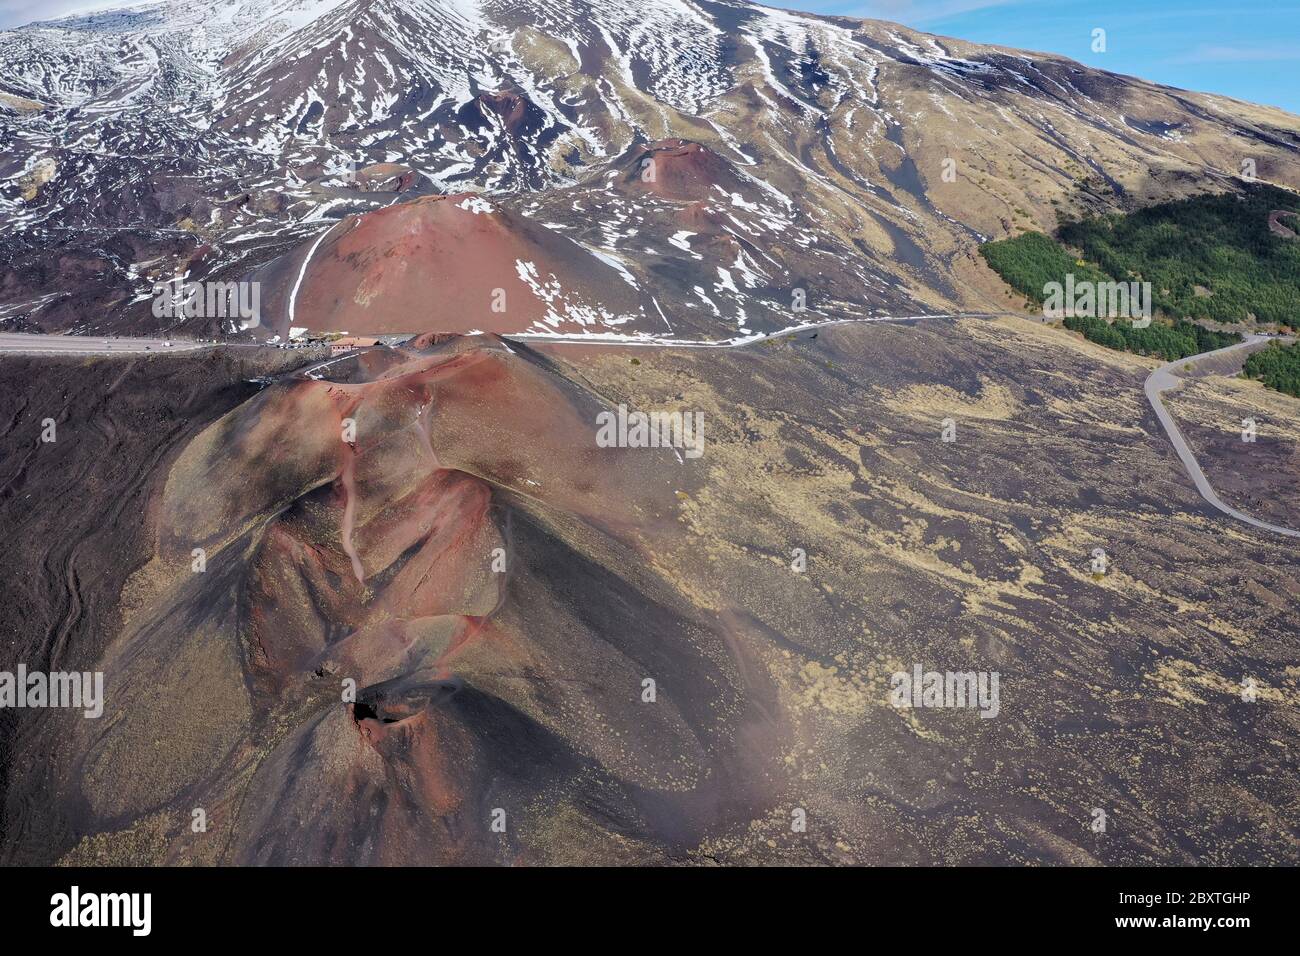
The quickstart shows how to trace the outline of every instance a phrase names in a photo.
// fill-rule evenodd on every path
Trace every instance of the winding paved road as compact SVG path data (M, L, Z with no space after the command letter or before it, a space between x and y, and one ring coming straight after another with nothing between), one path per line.
M1214 490L1192 452L1187 445L1177 425L1159 397L1162 392L1179 387L1183 381L1175 373L1190 363L1213 356L1253 347L1270 340L1268 336L1249 336L1243 342L1221 349L1195 355L1159 367L1148 376L1145 383L1146 395L1190 477L1204 500L1224 514L1258 528L1291 537L1300 537L1300 531L1272 524L1250 516L1224 503Z

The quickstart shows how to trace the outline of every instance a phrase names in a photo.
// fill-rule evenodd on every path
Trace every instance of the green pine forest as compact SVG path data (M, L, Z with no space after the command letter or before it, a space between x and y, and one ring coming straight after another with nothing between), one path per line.
M1240 341L1235 333L1215 333L1195 323L1201 320L1229 324L1255 319L1259 323L1300 329L1300 240L1276 236L1268 230L1269 213L1278 208L1300 213L1300 195L1259 183L1238 194L1203 195L1120 214L1063 222L1054 238L1035 232L983 244L980 251L988 263L1013 289L1040 306L1048 283L1065 283L1068 272L1079 282L1150 281L1157 320L1145 329L1134 329L1127 320L1112 324L1096 318L1065 318L1064 325L1107 347L1173 359ZM1252 357L1262 382L1288 390L1272 381L1296 384L1300 369L1300 350L1276 350L1290 357L1282 360L1271 349ZM1294 228L1298 217L1291 216L1283 221Z
M1134 328L1126 321L1110 323L1103 319L1091 317L1066 317L1062 323L1068 329L1079 332L1089 340L1113 349L1158 357L1171 361L1241 342L1241 336L1233 332L1216 332L1190 322L1178 320L1170 324L1154 323L1145 328Z
M1254 353L1246 361L1243 372L1246 377L1259 380L1265 385L1295 397L1300 397L1300 345L1295 344L1285 345L1274 341L1268 347Z

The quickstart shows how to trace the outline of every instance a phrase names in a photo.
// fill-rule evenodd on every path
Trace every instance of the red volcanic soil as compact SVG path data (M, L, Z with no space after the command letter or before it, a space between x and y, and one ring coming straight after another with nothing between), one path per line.
M676 228L694 233L690 238L691 250L698 253L707 250L711 257L731 263L735 261L742 246L733 231L727 227L725 213L707 201L695 201L674 210L673 219Z
M340 221L316 247L314 240L289 259L292 268L279 270L278 283L292 285L303 257L311 254L296 297L293 324L319 331L344 331L356 334L424 331L445 332L602 331L643 316L638 293L612 268L569 239L472 194L422 198Z
M492 807L507 807L516 820L540 794L596 785L603 814L622 830L649 818L663 844L694 845L705 828L770 794L745 783L761 779L740 722L751 719L719 625L685 607L646 570L659 545L681 541L680 496L699 490L689 468L669 450L597 446L596 415L606 404L530 351L486 336L441 342L427 351L393 350L387 362L338 382L291 376L217 421L179 451L157 504L157 551L139 598L149 607L105 655L115 691L105 721L79 721L65 743L87 782L74 796L87 829L103 829L124 815L183 800L224 815L207 848L176 843L169 858L196 852L231 862L436 863L500 861L516 857L518 824L504 841L482 824ZM647 673L675 690L648 708L639 695ZM190 568L195 547L207 554L205 573Z
M418 175L415 171L403 165L394 163L381 163L368 166L357 171L356 180L359 187L368 192L389 192L400 193L406 191L415 181Z
M482 638L484 620L498 608L504 576L491 568L509 544L500 532L499 493L521 495L598 527L647 531L669 520L676 502L667 453L646 456L596 446L594 401L490 337L447 341L428 354L400 350L371 380L347 384L306 379L268 391L210 430L182 456L164 494L158 540L159 554L181 559L197 543L216 553L234 529L257 527L263 537L249 568L247 591L249 662L255 685L275 695L310 673L348 674L366 687L427 666L445 677L445 657ZM254 487L246 479L254 462L262 478ZM187 492L198 483L207 489L199 499Z
M499 116L508 131L515 135L525 132L539 110L527 100L511 91L481 93L477 98L483 110L492 112Z
M718 188L729 194L745 191L743 184L728 162L700 144L679 139L666 139L637 147L632 154L632 161L621 182L626 187L676 201L699 201L708 198L721 198Z

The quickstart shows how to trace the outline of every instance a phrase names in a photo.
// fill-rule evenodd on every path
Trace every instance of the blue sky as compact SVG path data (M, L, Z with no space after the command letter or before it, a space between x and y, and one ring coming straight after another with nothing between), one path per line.
M1281 107L1300 115L1300 2L1283 0L1086 0L767 0L768 4L824 13L893 20L923 31L973 41L1062 54L1088 65L1187 89L1224 94L1254 102ZM1106 53L1092 53L1092 31L1097 27L1106 30Z
M1219 93L1300 112L1300 0L1051 0L768 0L770 5L851 16L889 19L929 32L975 41L1062 54L1094 66L1188 89ZM119 6L130 0L0 0L0 28L63 14L75 8ZM1091 52L1093 29L1106 29L1107 52Z

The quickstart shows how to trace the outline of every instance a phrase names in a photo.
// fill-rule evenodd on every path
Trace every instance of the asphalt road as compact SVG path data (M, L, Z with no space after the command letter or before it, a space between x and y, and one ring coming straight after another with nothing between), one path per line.
M688 348L694 349L741 347L769 339L777 339L839 325L867 322L892 322L925 319L992 318L1002 313L965 313L904 316L884 316L825 321L798 325L767 334L755 333L741 337L712 341L596 334L573 336L530 333L508 334L503 338L541 344L573 344L627 347ZM148 352L165 354L195 350L215 346L190 340L173 339L171 346L165 346L161 338L108 337L73 335L54 335L19 333L0 333L0 354L54 354L99 355ZM251 343L221 343L248 347Z
M1208 357L1254 347L1270 340L1265 336L1249 336L1242 342L1229 347L1188 357L1159 367L1150 374L1145 383L1146 395L1181 461L1202 497L1217 510L1235 519L1264 530L1292 537L1300 537L1300 531L1272 524L1250 516L1224 503L1217 495L1192 452L1187 445L1177 425L1160 398L1160 393L1180 386L1181 382L1176 373L1189 364Z
M0 354L39 354L96 355L152 353L171 354L212 347L192 340L167 340L156 338L110 338L74 335L55 335L16 333L0 333ZM170 346L164 345L164 341L172 341Z

